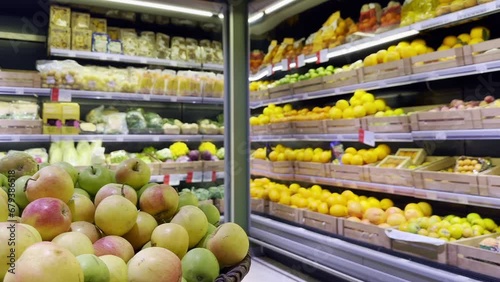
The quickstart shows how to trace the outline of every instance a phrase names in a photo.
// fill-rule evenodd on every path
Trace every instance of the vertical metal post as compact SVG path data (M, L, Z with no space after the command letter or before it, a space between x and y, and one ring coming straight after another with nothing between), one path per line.
M247 1L230 1L224 14L224 33L225 71L225 96L224 101L225 135L226 161L225 166L226 175L225 180L225 209L224 218L226 222L235 222L248 232L250 219L249 178L250 180L249 155L249 90L248 86L249 68L249 46L248 13Z

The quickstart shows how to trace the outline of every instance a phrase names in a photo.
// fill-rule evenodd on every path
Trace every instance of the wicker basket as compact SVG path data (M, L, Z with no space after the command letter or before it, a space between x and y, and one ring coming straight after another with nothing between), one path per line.
M251 265L251 258L249 254L239 263L239 264L231 268L222 269L220 274L215 280L215 282L238 282L242 281L245 276L249 273Z

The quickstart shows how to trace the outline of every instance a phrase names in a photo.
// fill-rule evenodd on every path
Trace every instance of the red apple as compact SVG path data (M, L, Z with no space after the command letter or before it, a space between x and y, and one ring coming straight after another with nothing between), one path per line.
M173 216L177 210L179 202L179 197L177 192L172 186L164 184L159 184L148 188L144 191L139 200L140 209L145 212L146 212L155 217L157 221L168 220L173 217Z
M94 243L98 240L103 237L103 233L102 232L98 227L91 223L84 221L78 221L76 222L72 222L70 227L72 232L73 231L82 233L85 235L90 239L92 243Z
M75 193L71 199L68 203L68 207L70 208L72 216L72 222L81 221L86 221L90 223L94 222L95 207L91 200L85 196L80 194Z
M157 222L153 216L145 212L140 211L135 224L129 232L122 236L124 238L133 246L136 251L140 250L149 240L150 242L151 235L154 229L158 226Z
M128 185L137 190L139 190L143 186L148 183L151 177L151 171L148 165L143 161L137 158L132 158L124 161L119 165L116 171L115 176L117 183L124 184Z
M69 207L64 202L59 199L53 198L40 198L28 204L28 205L23 211L21 217L21 223L28 224L36 228L45 242L53 239L58 235L70 230L71 220L72 216Z
M134 255L134 250L132 246L128 241L123 238L118 236L110 235L111 236L106 236L98 240L93 244L96 256L110 255L114 255L120 257L127 263Z
M71 177L63 168L56 166L48 166L43 168L33 175L27 182L25 190L26 196L29 202L31 202L37 199L50 197L59 199L66 203L70 200L74 193L74 185Z
M113 195L121 195L123 196L129 200L136 206L138 201L137 192L131 187L127 185L114 183L104 185L102 188L101 187L95 196L94 201L95 206L97 207L102 200L107 197Z

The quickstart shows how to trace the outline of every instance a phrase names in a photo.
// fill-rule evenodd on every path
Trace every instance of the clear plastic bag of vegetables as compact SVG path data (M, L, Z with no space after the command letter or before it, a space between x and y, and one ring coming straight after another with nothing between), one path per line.
M143 115L146 121L147 127L147 128L152 129L162 129L163 125L164 124L163 119L159 114L152 112L147 112Z
M147 129L147 123L141 111L139 110L132 110L127 112L126 116L126 120L128 128L130 129L132 133L137 130L143 130Z

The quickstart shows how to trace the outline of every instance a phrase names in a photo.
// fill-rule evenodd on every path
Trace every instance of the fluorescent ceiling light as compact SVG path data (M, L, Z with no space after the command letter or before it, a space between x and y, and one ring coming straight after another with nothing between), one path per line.
M272 5L265 9L265 14L270 14L290 4L296 0L283 0L279 2L273 5Z
M175 12L195 15L207 17L212 17L213 13L203 10L194 9L171 5L149 2L134 0L106 0L104 1L117 3L144 7L157 9Z
M219 13L218 16L221 20L222 19L224 18L224 15L221 13Z
M248 21L250 24L255 22L262 18L263 18L264 14L263 12L259 12L253 15L248 18Z

